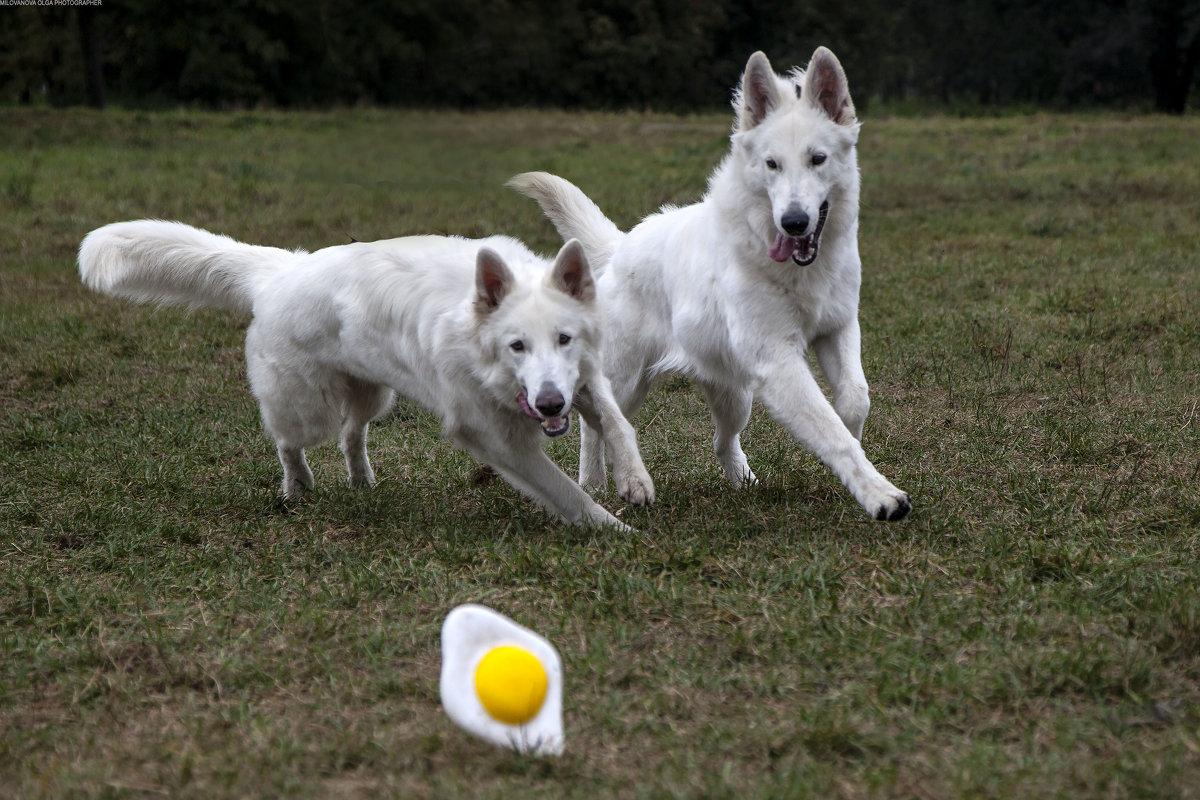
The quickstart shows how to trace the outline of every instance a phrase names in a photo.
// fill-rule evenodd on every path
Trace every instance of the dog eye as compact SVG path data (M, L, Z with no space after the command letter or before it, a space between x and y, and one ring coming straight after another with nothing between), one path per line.
M817 166L823 164L827 159L827 155L823 153L814 153L811 158L812 165Z
M564 346L570 343L572 337L569 335L564 333L560 333L558 339L558 344Z
M509 346L512 351L517 352L524 352L525 346L522 340L516 340L511 342Z
M778 170L779 166L775 159L771 158L767 158L765 163L768 169L773 170Z

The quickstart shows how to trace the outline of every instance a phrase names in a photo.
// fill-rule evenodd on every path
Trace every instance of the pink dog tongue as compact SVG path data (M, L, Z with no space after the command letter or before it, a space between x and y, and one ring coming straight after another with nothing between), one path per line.
M791 257L797 246L797 240L787 236L781 233L777 233L774 241L768 252L769 257L778 262L782 262Z
M525 392L521 391L516 398L519 406L524 413L531 418L536 420L541 421L541 417L532 409L528 403Z

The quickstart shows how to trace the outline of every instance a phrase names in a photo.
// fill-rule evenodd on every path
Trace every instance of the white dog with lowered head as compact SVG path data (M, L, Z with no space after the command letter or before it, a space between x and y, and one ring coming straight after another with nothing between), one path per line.
M857 317L861 272L857 241L860 180L855 153L859 126L842 66L829 50L818 47L806 69L778 76L761 52L750 57L734 101L736 117L730 152L709 180L708 192L699 203L654 214L624 235L581 190L561 178L541 172L513 177L509 185L537 200L563 237L581 240L595 271L606 333L605 368L622 409L630 416L639 409L655 377L673 372L688 376L702 388L715 422L714 450L734 485L756 481L739 442L755 397L841 480L868 513L880 520L901 520L911 509L908 495L891 484L868 460L859 441L870 402L860 356L860 330ZM604 443L585 423L582 435L580 483L591 488L605 485ZM811 347L833 391L833 405L825 398L805 358Z
M556 466L542 449L545 438L567 432L571 408L576 408L613 451L614 472L620 496L637 505L651 503L655 489L638 452L634 431L621 413L599 362L600 321L593 278L581 245L568 241L552 264L512 239L421 236L331 247L311 253L250 245L179 223L145 220L110 224L89 233L80 246L79 265L84 283L98 291L142 301L214 307L253 312L246 340L247 373L267 431L274 437L284 474L282 490L288 497L314 485L303 451L339 434L351 485L371 485L376 480L365 449L368 423L389 408L397 391L440 416L446 436L566 521L625 527Z

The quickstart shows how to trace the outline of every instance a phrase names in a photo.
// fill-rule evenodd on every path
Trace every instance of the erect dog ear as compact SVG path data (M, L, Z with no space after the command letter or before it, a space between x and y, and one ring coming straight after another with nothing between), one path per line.
M818 47L814 53L805 72L805 85L802 96L817 109L822 111L835 122L844 125L852 125L857 122L855 109L849 92L847 79L841 64L831 51L824 47Z
M758 51L749 58L742 79L738 94L740 104L739 113L739 130L744 132L756 127L778 104L776 76L764 52Z
M548 284L586 304L591 304L595 297L595 283L582 244L576 239L571 239L562 247L546 280Z
M476 288L475 309L481 315L485 315L495 310L513 286L515 280L511 271L496 252L485 247L480 249L477 256L476 273Z

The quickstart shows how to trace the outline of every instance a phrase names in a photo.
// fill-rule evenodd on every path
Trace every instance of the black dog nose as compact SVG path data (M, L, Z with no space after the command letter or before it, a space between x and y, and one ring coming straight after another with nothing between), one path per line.
M802 210L790 210L784 214L781 220L781 224L785 233L794 237L803 236L807 231L809 225L810 219L809 215Z
M557 417L564 409L565 401L560 391L549 382L543 384L540 388L535 401L536 410L545 417Z

